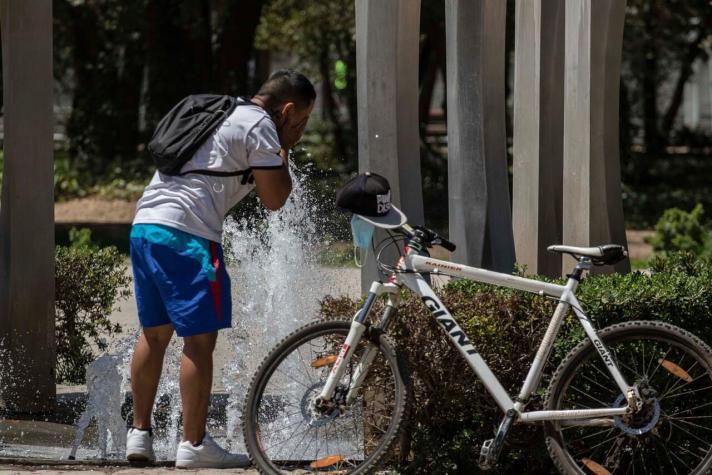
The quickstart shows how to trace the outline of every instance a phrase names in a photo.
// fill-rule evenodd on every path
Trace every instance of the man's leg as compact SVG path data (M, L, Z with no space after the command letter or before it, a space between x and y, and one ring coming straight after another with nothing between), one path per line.
M169 343L173 333L172 323L143 329L135 348L132 359L131 368L131 385L133 397L133 427L144 429L151 427L151 414L158 385L162 369L162 365L166 348Z
M180 387L183 410L183 439L197 444L202 440L205 433L209 401L212 385L213 363L213 353L217 337L217 331L214 332L185 337L180 372Z

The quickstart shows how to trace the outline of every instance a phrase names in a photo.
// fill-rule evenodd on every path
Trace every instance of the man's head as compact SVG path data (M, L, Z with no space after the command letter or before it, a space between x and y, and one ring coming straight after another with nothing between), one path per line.
M254 97L268 112L276 124L282 146L286 149L293 147L302 136L314 104L316 93L312 83L302 74L290 69L284 69L273 72Z

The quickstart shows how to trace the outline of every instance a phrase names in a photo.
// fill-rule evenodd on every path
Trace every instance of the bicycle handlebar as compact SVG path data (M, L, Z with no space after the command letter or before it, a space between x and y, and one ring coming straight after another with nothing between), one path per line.
M456 251L456 244L441 236L435 232L427 228L420 226L414 228L407 224L406 224L401 227L409 237L419 243L428 247L432 245L438 245L451 252Z
M450 241L444 238L440 237L439 236L440 243L439 243L442 247L451 252L454 252L456 249L456 245Z

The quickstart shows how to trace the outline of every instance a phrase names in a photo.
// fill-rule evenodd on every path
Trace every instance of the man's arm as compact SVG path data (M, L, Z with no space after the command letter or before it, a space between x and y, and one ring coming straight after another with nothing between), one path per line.
M255 179L255 184L257 193L264 206L271 210L278 210L283 206L292 190L292 183L288 168L288 156L285 150L281 149L279 153L283 160L283 166L279 168L265 169L253 168L252 172Z

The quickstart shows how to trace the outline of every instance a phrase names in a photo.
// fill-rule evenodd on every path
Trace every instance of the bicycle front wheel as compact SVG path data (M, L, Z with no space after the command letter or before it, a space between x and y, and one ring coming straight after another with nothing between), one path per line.
M303 469L313 472L333 472L355 474L367 473L383 461L395 441L406 413L409 390L409 381L406 370L397 356L393 345L384 334L377 335L373 343L365 336L358 343L344 375L336 389L333 409L317 408L315 400L323 387L349 331L352 322L342 321L317 321L300 328L280 342L263 362L252 380L246 399L243 426L245 441L252 461L261 473L278 474L288 470ZM354 402L346 403L348 388L368 347L377 352Z
M614 325L601 331L599 335L628 383L637 386L644 402L643 408L629 415L595 419L547 422L545 428L550 455L561 472L569 474L593 473L598 474L699 474L708 472L712 461L712 350L695 336L677 327L660 322L634 321ZM560 365L552 379L546 404L548 410L592 409L627 405L625 399L591 342L586 340L573 349Z

